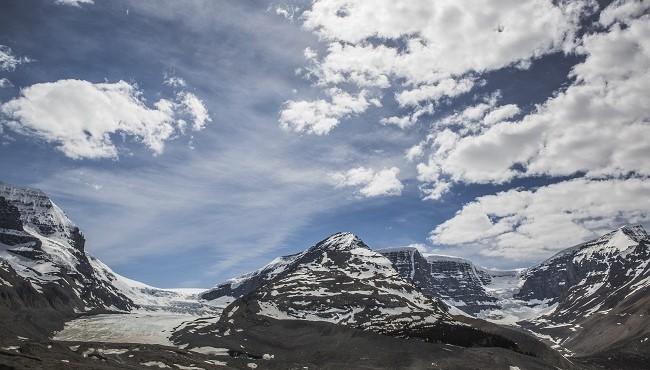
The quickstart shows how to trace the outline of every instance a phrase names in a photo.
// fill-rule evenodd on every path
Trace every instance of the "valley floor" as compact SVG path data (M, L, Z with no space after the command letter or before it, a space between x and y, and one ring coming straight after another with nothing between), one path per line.
M125 343L135 343L169 345L173 345L169 339L173 329L185 322L197 319L199 316L162 312L135 312L126 314L105 314L82 317L66 323L64 329L57 333L52 339L66 341Z

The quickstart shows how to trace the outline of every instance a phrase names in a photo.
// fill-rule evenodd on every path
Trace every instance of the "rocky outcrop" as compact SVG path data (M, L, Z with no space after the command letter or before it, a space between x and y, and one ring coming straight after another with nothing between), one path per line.
M474 314L482 310L498 308L497 298L490 295L485 288L491 281L491 276L487 271L474 265L470 261L457 257L437 255L430 255L425 257L415 248L407 247L391 248L377 250L391 261L401 276L410 281L420 289L427 296L440 298L447 303L470 314Z

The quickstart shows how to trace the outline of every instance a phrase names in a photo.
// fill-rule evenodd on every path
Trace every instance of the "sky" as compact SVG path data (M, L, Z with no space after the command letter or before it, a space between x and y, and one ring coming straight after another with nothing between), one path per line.
M278 256L298 252L338 231L352 231L373 248L415 246L424 252L463 256L482 266L505 269L530 266L563 249L631 222L650 227L650 1L450 0L322 0L272 2L245 0L5 0L0 5L0 182L44 189L85 232L87 250L121 274L160 287L208 287L236 275L256 269Z

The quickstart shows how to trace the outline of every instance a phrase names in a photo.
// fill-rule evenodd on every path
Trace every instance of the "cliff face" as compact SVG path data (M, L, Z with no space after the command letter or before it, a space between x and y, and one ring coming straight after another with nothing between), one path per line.
M450 305L470 314L475 314L483 310L500 308L496 298L487 292L486 287L492 280L489 272L476 266L468 260L456 257L434 255L425 257L415 248L405 247L403 248L392 248L377 250L391 261L402 277L411 281L422 290L425 295L439 298Z
M61 326L64 319L69 318L80 312L99 310L128 310L136 306L132 301L113 286L111 280L96 272L91 260L84 250L85 240L78 227L41 191L0 184L0 284L0 306L6 310L2 321L6 330L17 331L24 329L35 334L48 332Z

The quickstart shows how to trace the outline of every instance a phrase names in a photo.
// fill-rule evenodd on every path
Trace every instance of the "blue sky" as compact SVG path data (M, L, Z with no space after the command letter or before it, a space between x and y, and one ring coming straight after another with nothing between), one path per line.
M629 222L647 224L650 205L648 122L648 12L646 2L621 1L610 4L581 1L554 4L543 0L493 2L480 12L470 3L412 1L353 2L342 0L274 2L244 1L9 0L0 4L0 181L44 189L86 233L88 250L122 274L158 286L210 286L231 276L257 268L277 256L298 251L337 231L353 231L374 248L415 245L427 252L465 256L485 266L507 268L528 266L563 248Z

